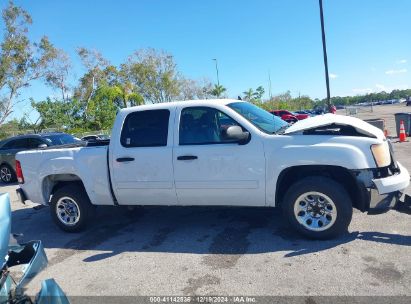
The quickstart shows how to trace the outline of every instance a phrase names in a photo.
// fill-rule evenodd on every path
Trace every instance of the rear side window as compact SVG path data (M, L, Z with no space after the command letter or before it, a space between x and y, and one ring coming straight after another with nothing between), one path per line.
M130 113L126 118L122 130L120 140L123 147L151 147L166 146L167 144L169 118L170 114L169 110L150 110L146 111L142 111Z
M15 139L17 140L12 140L7 143L3 146L3 149L22 149L27 148L27 139Z

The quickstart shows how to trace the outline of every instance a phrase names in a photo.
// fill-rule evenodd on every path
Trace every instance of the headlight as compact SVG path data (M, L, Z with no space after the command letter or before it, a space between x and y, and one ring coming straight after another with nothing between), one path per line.
M377 144L371 146L371 150L377 166L380 167L384 167L389 166L391 162L391 158L388 146L385 144Z

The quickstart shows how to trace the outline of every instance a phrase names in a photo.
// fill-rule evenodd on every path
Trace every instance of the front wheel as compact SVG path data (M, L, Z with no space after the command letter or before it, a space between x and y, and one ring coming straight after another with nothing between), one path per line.
M309 238L318 239L329 239L346 232L352 217L352 203L350 197L344 187L335 181L329 178L317 176L305 178L293 184L286 192L282 206L284 214L293 228Z
M52 197L50 204L50 208L51 216L56 224L63 230L67 232L77 232L83 230L93 216L95 207L91 203L83 187L75 184L64 186L55 192Z

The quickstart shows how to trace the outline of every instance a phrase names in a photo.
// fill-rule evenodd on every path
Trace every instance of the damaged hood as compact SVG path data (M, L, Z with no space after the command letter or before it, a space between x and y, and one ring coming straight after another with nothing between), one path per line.
M284 134L287 134L309 130L317 128L331 126L329 127L348 126L352 126L359 133L369 137L376 138L381 140L385 139L384 134L381 130L374 126L360 119L354 117L341 115L331 114L324 114L298 121L294 124L285 130Z

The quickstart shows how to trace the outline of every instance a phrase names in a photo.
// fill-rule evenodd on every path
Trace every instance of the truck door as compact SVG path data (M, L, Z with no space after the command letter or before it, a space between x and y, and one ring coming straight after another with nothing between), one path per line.
M226 114L214 108L208 107L185 107L179 113L175 125L176 134L174 140L175 144L174 153L174 173L176 189L179 205L202 205L265 206L265 162L263 145L260 139L256 137L251 139L247 144L239 144L225 138L225 132L230 125L240 125Z
M177 203L173 177L172 155L173 145L173 127L175 110L163 109L155 109L153 110L143 110L132 112L126 115L122 126L116 125L121 132L120 136L113 137L114 142L110 144L110 149L113 149L110 154L111 162L110 168L112 179L113 190L120 205L173 205Z

